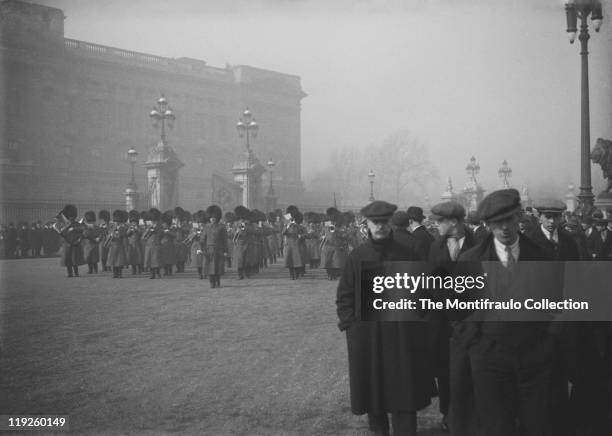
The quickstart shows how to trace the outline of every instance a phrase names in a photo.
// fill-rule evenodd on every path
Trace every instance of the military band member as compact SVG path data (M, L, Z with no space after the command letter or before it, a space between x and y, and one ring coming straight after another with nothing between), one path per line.
M175 249L176 259L176 273L185 272L184 269L188 256L188 248L184 242L183 242L189 233L189 230L186 224L188 216L185 210L179 207L175 207L174 212L176 227Z
M216 288L220 287L220 278L224 273L224 267L225 257L228 251L227 240L227 234L225 225L220 222L222 215L221 209L216 205L212 205L207 208L206 213L209 218L209 224L205 227L200 240L200 247L205 256L204 271L208 276L211 288Z
M267 216L267 226L269 230L266 237L269 251L268 256L268 260L269 264L276 263L278 258L280 254L278 239L278 235L280 231L278 224L278 219L274 212L269 212Z
M94 211L87 211L84 216L85 222L85 227L83 231L83 237L81 241L81 245L85 262L88 266L88 274L96 273L98 272L99 252L100 254L99 245L99 239L101 232L96 223L96 215Z
M66 267L68 277L79 276L78 266L85 264L83 257L82 250L80 244L82 236L82 229L76 221L77 213L77 208L73 205L66 205L59 216L63 216L61 226L59 233L62 238L62 255L60 261L61 266Z
M100 231L101 231L99 239L100 259L102 266L103 273L110 270L107 264L108 254L108 247L103 243L107 236L109 230L110 220L111 218L109 210L99 210L98 217L100 221Z
M229 211L224 214L224 223L226 227L227 240L228 252L226 258L226 264L227 268L232 268L233 245L234 229L234 224L236 220L236 217L234 213Z
M312 212L306 212L305 217L307 222L305 240L307 251L307 256L310 269L319 268L321 263L321 249L320 245L321 241L321 219L318 213Z
M114 210L112 217L113 221L108 233L105 243L108 247L108 265L112 268L113 278L121 278L123 267L127 265L127 258L126 254L127 242L127 227L128 213L123 210Z
M131 266L131 274L133 275L142 273L142 266L144 262L144 255L142 249L142 243L141 238L142 232L139 227L140 215L138 211L133 210L129 212L129 223L126 234L127 238L127 257L126 264Z
M30 232L30 244L32 248L32 257L41 257L42 241L42 236L43 230L40 221L36 221L38 222L32 224ZM0 247L0 253L2 253L2 249ZM95 213L94 216L95 219Z
M239 280L250 277L249 263L249 246L251 243L251 234L250 225L251 213L245 206L237 206L234 210L235 215L237 220L234 227L234 235L232 240L233 246L233 261L237 270Z
M340 331L346 331L349 367L350 400L352 413L358 415L367 414L370 429L379 435L389 435L388 412L391 416L394 435L417 435L417 411L431 404L432 376L427 349L427 324L422 322L365 322L361 320L361 274L362 262L405 261L417 261L419 256L410 249L397 243L393 238L389 219L398 207L383 201L374 201L360 211L367 220L368 241L350 253L338 285L336 304Z
M204 253L200 244L203 231L207 220L206 213L202 210L198 210L192 215L193 222L191 231L187 239L187 244L191 253L191 265L197 269L199 280L204 279L203 273Z
M160 222L161 218L161 212L155 208L151 208L147 214L148 221L142 237L145 242L145 250L144 265L150 272L150 279L161 278L160 269L162 265L161 246L161 240L164 232Z
M287 215L286 217L288 221L282 233L284 237L284 259L285 267L289 269L289 275L291 280L296 280L299 276L299 269L304 266L303 251L300 246L300 237L304 234L304 230L297 222L297 220L301 215L297 207L292 205L288 207L286 211Z
M338 209L331 207L326 210L327 220L325 224L323 237L321 243L322 262L327 274L329 280L335 280L339 278L343 267L346 261L348 254L348 235L342 230L343 222L342 215Z
M176 251L175 247L176 231L176 226L173 222L173 211L167 211L162 214L162 226L163 232L161 240L161 260L164 267L164 271L163 275L166 276L172 275L173 267L176 262Z

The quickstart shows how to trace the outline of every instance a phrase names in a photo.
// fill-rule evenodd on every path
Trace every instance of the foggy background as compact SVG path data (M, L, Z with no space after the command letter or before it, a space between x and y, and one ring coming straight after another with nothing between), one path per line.
M580 108L580 43L568 44L563 0L470 1L466 0L219 0L162 2L157 0L117 1L50 0L35 2L65 10L65 37L168 57L193 57L218 67L243 64L300 76L307 96L302 102L302 165L306 189L329 189L321 172L350 149L358 155L366 150L382 153L383 146L399 134L407 136L427 161L427 170L414 176L427 181L415 185L415 191L424 190L434 204L446 186L446 178L451 176L457 193L466 183L465 165L474 154L481 168L478 179L488 192L502 186L497 171L505 158L514 172L510 184L519 189L526 185L535 199L547 195L564 196L569 182L579 186ZM591 147L598 137L612 139L612 6L604 0L604 20L599 34L590 29L589 54L591 113ZM354 175L356 189L368 190L367 168L359 167ZM591 167L595 196L604 186L599 166ZM384 174L378 166L376 183L383 183Z

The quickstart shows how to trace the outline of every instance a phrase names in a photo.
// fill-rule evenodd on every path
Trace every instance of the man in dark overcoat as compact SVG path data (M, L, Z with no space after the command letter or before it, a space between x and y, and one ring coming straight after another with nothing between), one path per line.
M211 288L220 287L220 278L224 273L225 258L228 249L227 244L227 232L224 224L220 223L222 215L222 211L218 205L212 205L207 208L206 213L209 218L209 223L204 229L200 238L200 247L205 257L204 268L204 274L208 276Z
M161 218L161 212L156 208L151 208L148 212L146 217L148 222L144 231L142 237L145 242L144 259L144 267L150 271L150 279L161 278L160 269L163 264L161 254L161 241L163 234L163 229L160 222Z
M98 238L99 248L99 257L102 267L102 271L106 272L110 270L110 268L107 264L108 254L109 248L103 242L105 241L109 231L111 216L109 210L100 210L98 214L98 218L100 221L99 227L100 229L100 234Z
M479 244L485 240L489 234L489 231L479 218L477 211L469 211L466 221L472 234L474 241L475 245Z
M409 225L408 229L412 235L417 240L417 244L424 254L425 259L428 257L429 249L435 238L426 228L423 224L425 217L423 214L423 208L416 206L410 206L406 211L409 221Z
M439 407L442 418L441 426L444 430L448 430L449 424L449 412L452 407L452 420L455 421L450 427L456 434L460 434L471 425L469 408L472 407L468 360L462 349L456 349L450 341L451 331L451 325L444 312L433 312L429 320L430 332L430 348L432 353L439 397ZM433 266L444 265L451 265L458 260L459 255L476 245L472 235L467 229L465 223L465 208L457 202L447 201L435 205L432 209L432 219L436 221L439 235L430 245L428 260ZM450 387L451 358L454 362L453 369L456 373L454 379L455 385Z
M127 249L127 230L128 212L119 209L114 211L112 216L113 220L112 224L110 227L105 244L109 248L107 263L112 269L113 274L113 278L121 278L123 269L127 264L126 247Z
M68 277L79 276L78 266L85 264L80 243L82 236L82 227L76 222L77 212L77 208L73 205L66 205L63 209L60 215L64 216L62 227L59 233L62 238L62 255L60 261L61 266L66 267Z
M139 227L140 215L139 211L133 210L129 212L129 223L126 234L127 238L126 255L126 265L131 265L131 271L132 275L139 274L142 272L142 266L144 262L144 255L142 249L142 240L141 242L142 232Z
M549 199L541 202L536 206L539 213L539 225L533 229L529 237L547 252L549 258L561 261L574 261L581 260L576 242L569 233L562 228L561 223L562 213L567 207L561 200Z
M394 240L403 245L409 247L412 251L417 252L422 259L426 259L427 253L424 252L424 248L419 245L419 241L411 234L408 228L410 222L408 214L404 211L398 210L393 215L391 221Z
M83 232L83 236L81 243L84 259L88 266L88 274L96 273L98 272L99 252L99 242L100 230L96 223L96 215L94 211L87 211L84 216L85 220L85 226Z
M559 391L555 385L560 381L555 376L554 364L556 357L554 339L550 332L550 323L545 321L525 321L521 322L503 321L489 322L482 317L469 317L455 327L452 341L465 348L469 357L478 425L478 432L472 434L504 436L515 436L518 428L520 434L539 435L557 435L554 431L555 403L551 396ZM479 214L491 231L491 235L481 244L460 255L459 262L487 262L495 268L504 283L512 284L515 272L519 269L524 261L545 261L550 259L542 248L518 231L518 226L521 209L519 192L514 189L506 189L490 193L479 205ZM494 310L493 317L500 316Z
M433 389L431 367L427 350L427 324L423 322L374 322L362 321L361 292L361 276L362 262L403 261L420 260L415 252L394 240L389 220L398 207L383 201L374 201L362 209L361 213L367 220L368 240L350 253L338 284L336 304L340 331L346 331L348 352L351 407L353 413L359 415L367 413L370 429L378 434L389 434L388 412L391 416L394 435L416 435L416 412L430 404Z
M291 280L298 279L300 270L305 265L304 252L301 246L300 238L305 237L305 229L297 221L301 214L301 213L296 206L291 205L287 208L286 212L288 216L288 222L282 233L284 237L284 259L285 267L289 269L289 275Z

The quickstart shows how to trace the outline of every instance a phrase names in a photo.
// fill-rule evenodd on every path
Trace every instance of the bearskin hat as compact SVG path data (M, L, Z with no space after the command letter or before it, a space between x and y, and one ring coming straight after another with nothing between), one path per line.
M122 210L116 209L118 210L114 210L112 214L112 220L115 222L123 222L122 219L123 217Z
M85 221L88 223L92 223L96 221L96 215L94 211L86 211L84 215Z
M242 205L238 205L234 210L234 214L235 213L237 219L241 219L246 220L250 219L250 210Z
M299 209L295 206L293 205L289 205L286 210L286 214L290 214L292 218L296 219L296 214L299 213Z
M174 208L173 213L173 217L179 219L177 220L182 221L184 217L184 214L185 212L183 208L177 206L177 207Z
M162 223L166 224L167 226L171 226L174 215L172 210L167 210L161 215L161 219Z
M225 213L224 218L225 222L228 223L233 223L236 219L236 217L234 213L230 211L229 211Z
M148 212L148 216L149 220L154 221L160 221L161 219L161 211L158 210L160 209L154 208L150 208Z
M326 210L326 218L331 221L335 221L335 219L339 216L341 212L337 209L335 207L331 207L327 209Z
M142 219L144 221L149 220L149 216L148 211L144 211L140 212L140 219Z
M222 216L222 211L220 207L214 204L209 206L206 210L206 212L209 218L215 217L217 221L221 221L220 220Z
M202 210L198 210L192 214L192 221L199 223L201 223L205 221L205 212Z
M110 212L107 210L100 210L98 214L98 218L101 220L106 221L110 221Z
M318 218L318 214L317 214L314 212L309 211L304 213L304 218L307 223L312 223L316 222Z
M65 205L61 212L66 218L70 219L74 219L76 218L78 213L77 210L76 206L69 204Z
M254 208L251 212L251 221L255 222L262 221L266 221L266 217L265 213L259 210L255 209Z
M138 222L140 218L140 216L139 212L135 210L131 210L128 215L130 223L131 222Z
M295 213L295 215L292 215L295 220L296 224L302 224L304 220L304 216L298 209Z

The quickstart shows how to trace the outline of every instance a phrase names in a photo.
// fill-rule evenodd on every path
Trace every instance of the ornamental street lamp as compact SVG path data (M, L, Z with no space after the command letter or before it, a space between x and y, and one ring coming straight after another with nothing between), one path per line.
M127 153L127 159L130 164L131 168L131 179L125 191L126 207L127 211L134 210L138 208L138 199L139 195L135 181L134 168L137 160L138 152L133 148L135 147L130 147Z
M267 163L267 165L269 169L269 175L270 179L269 183L268 196L271 197L275 195L273 187L273 170L275 165L276 165L274 161L273 162L271 158Z
M250 142L250 137L256 138L259 128L259 126L253 117L251 113L247 107L236 125L236 128L240 137L246 136L246 147L249 154L251 153Z
M510 189L509 181L508 180L512 175L512 170L508 165L507 161L505 160L504 160L501 167L499 168L498 173L499 177L504 179L503 180L503 189Z
M567 28L570 43L574 42L577 31L577 21L580 17L580 30L579 39L581 43L581 144L580 152L581 174L580 192L577 196L583 209L588 210L592 209L594 196L592 192L590 160L590 125L589 102L588 65L588 44L589 36L587 19L590 14L595 32L599 31L603 17L601 1L597 0L566 0L565 8L566 12Z
M478 163L477 164L476 159L473 155L470 160L470 161L466 167L466 171L469 176L469 180L475 184L473 185L477 185L475 176L479 173L480 169L480 167Z
M153 125L157 127L161 124L161 140L164 145L166 144L166 122L168 123L168 127L172 128L175 120L175 116L173 110L169 105L167 99L162 95L157 101L157 107L154 106L150 113L150 117L153 121Z
M368 174L369 181L370 185L370 196L369 201L371 202L375 201L373 188L374 184L375 174L372 169L371 169Z

